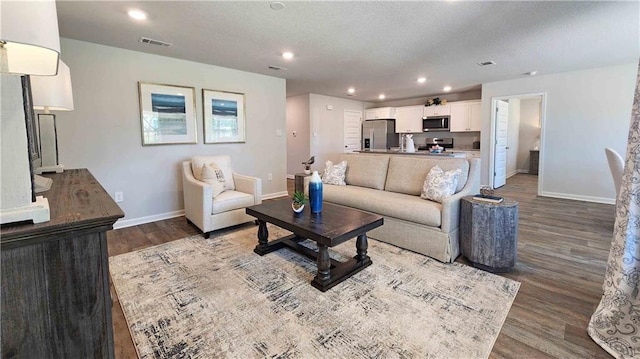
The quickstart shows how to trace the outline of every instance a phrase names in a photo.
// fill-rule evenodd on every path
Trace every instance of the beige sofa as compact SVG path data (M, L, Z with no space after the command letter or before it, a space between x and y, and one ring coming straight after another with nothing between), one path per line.
M323 198L325 202L346 206L378 214L384 216L384 225L367 233L369 237L429 256L443 262L452 262L459 254L459 217L460 199L464 196L479 193L480 173L480 159L448 158L375 154L341 154L338 161L347 160L346 186L323 184ZM420 195L424 181L430 169L436 164L446 171L458 168L462 170L457 188L457 193L440 203L422 199Z

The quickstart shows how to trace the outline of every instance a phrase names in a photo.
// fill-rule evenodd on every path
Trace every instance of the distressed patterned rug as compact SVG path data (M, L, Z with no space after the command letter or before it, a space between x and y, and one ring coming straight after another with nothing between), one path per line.
M458 263L443 264L427 257L373 240L369 241L369 254L374 264L323 294L309 284L317 270L314 262L285 248L260 257L252 251L257 243L257 226L230 231L206 240L198 235L110 258L111 275L140 358L487 358L520 286L517 282ZM355 239L333 248L337 259L355 255ZM269 226L270 238L286 235L287 231Z

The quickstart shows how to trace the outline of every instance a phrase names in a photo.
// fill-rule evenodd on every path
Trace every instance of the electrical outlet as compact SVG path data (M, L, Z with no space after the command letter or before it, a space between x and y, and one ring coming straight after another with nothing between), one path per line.
M269 173L268 175L268 179L269 181L273 180L273 178L272 173Z
M115 192L115 202L122 202L124 201L123 196L123 192Z

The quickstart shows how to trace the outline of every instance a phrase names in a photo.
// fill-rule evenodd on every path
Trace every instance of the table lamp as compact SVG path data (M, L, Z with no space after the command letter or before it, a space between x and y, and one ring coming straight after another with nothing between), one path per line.
M33 110L31 106L31 94L29 90L29 75L57 75L60 47L56 7L54 1L1 1L0 6L0 87L2 99L0 129L0 224L31 220L35 223L50 221L49 205L47 199L41 196L36 197L33 188L32 155L38 151L33 144Z
M33 108L37 110L43 110L45 112L37 115L38 120L37 123L39 139L41 159L40 166L35 168L35 173L38 174L48 172L62 173L65 167L59 163L57 141L56 120L56 115L49 112L52 111L71 111L74 107L73 102L72 87L69 68L64 62L59 61L58 74L55 76L31 76L31 86L33 102Z

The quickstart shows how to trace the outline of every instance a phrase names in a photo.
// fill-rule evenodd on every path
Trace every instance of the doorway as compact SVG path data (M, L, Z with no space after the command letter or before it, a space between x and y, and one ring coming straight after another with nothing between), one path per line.
M541 93L525 94L493 97L491 103L491 133L489 165L490 181L494 188L498 188L504 185L509 177L519 173L538 174L538 193L541 193L543 175L544 131L544 123L546 103L546 93Z

